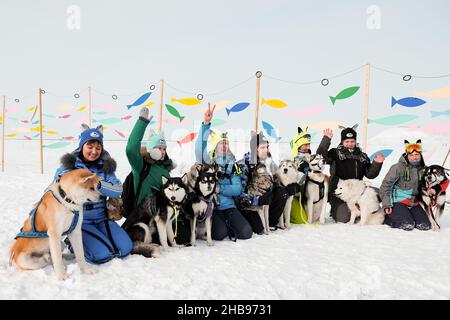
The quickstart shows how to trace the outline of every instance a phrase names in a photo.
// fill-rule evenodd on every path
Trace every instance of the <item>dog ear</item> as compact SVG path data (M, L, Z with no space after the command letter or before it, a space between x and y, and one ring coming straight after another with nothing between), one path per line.
M404 142L404 144L410 144L408 140L405 139Z
M162 184L165 185L169 180L167 177L163 176L162 177Z
M104 131L103 125L100 125L95 128L98 130L102 135L103 133L103 129Z
M298 132L299 134L303 132L302 128L300 127L298 127Z
M187 186L188 184L188 177L186 173L181 177L182 182Z
M366 187L370 187L372 185L370 181L366 181L364 180L363 182Z
M91 129L90 128L87 124L83 123L81 125L81 130L83 131Z
M85 183L90 180L96 177L96 175L97 174L93 173L92 174L85 177L81 180L83 184L84 183Z

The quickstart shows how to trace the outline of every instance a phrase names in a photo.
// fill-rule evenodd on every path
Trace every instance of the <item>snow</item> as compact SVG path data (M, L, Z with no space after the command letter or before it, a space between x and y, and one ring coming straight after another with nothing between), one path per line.
M97 272L94 276L81 274L74 260L65 260L69 276L65 282L57 281L51 266L33 272L20 272L8 266L7 249L26 216L51 180L63 150L46 151L45 175L38 174L39 158L36 148L14 144L14 152L10 145L5 173L0 173L0 218L0 299L337 299L450 299L450 252L447 247L450 242L450 210L447 206L440 232L414 230L410 232L392 229L386 226L351 226L333 223L330 219L325 226L294 225L289 231L278 230L267 236L255 236L250 240L214 242L214 247L207 247L204 241L197 241L197 247L173 248L156 260L133 255L94 267ZM399 158L403 136L400 131L405 129L396 128L373 137L370 141L368 153L388 147L397 150L387 159L380 177L373 182L378 187L388 168ZM419 132L416 135L426 142L425 146L434 151L428 163L441 163L448 148L448 136L434 136ZM124 144L108 143L110 152L117 160L119 165L118 174L123 181L129 169L124 153ZM189 166L178 153L176 157L182 169Z

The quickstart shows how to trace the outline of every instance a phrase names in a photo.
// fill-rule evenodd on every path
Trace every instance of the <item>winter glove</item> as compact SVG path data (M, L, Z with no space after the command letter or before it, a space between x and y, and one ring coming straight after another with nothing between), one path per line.
M250 206L255 207L253 206L258 206L258 196L253 196L243 192L239 198L240 201L243 206Z
M297 183L293 183L286 186L281 188L283 189L281 195L283 199L286 199L294 195L300 191L299 185Z
M139 118L148 123L149 122L150 122L153 117L154 116L150 116L149 118L149 112L148 108L141 108L140 112L139 113Z
M269 205L271 203L272 197L272 190L269 190L261 196L259 197L258 201L258 205L260 206L265 205Z

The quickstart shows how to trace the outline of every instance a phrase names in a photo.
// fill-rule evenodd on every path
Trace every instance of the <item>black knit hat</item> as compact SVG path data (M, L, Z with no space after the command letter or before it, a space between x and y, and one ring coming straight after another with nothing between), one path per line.
M356 140L357 138L357 134L355 130L358 126L358 124L357 124L352 127L344 128L343 129L341 132L341 142L347 139L352 139Z
M269 142L262 132L257 133L254 131L251 132L250 147L250 151L251 163L256 164L257 160L257 150L258 146L265 144L269 144Z

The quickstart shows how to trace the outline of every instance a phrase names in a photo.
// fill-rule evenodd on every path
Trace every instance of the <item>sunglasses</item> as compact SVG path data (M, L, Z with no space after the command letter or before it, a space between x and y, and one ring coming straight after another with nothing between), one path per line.
M407 146L406 146L405 150L407 154L412 154L410 153L416 152L421 153L423 150L421 145L419 144L411 144Z
M309 134L304 134L304 135L295 140L295 143L299 142L297 141L304 138L305 138L309 140L311 140L311 135Z

